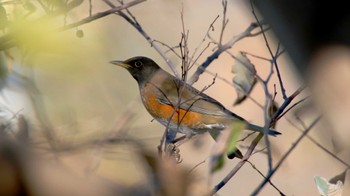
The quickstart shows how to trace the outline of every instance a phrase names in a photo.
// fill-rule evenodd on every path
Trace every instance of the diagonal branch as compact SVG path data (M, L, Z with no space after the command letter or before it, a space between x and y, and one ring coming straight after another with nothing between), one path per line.
M85 18L77 22L71 23L73 24L66 25L55 30L59 32L71 29L91 22L114 13L119 12L122 10L130 7L145 1L147 0L136 0L120 6L116 7L115 7L106 11L95 14L91 16ZM0 51L2 50L9 49L16 46L18 44L15 39L15 38L12 33L11 33L1 36L0 39ZM51 15L49 16L52 16L52 12ZM42 17L45 18L46 16Z
M66 30L79 26L83 25L98 19L109 15L114 13L119 12L124 9L126 9L142 2L147 1L145 0L137 0L130 2L117 7L114 7L106 11L98 13L83 19L79 21L65 26L58 29L58 31L62 31Z
M264 134L263 133L259 133L253 141L249 147L246 153L239 163L237 163L235 167L225 176L223 180L222 180L216 185L214 187L211 191L210 195L214 195L216 193L224 186L225 186L228 181L239 171L242 166L246 163L253 153L255 148L259 142L262 138Z
M137 18L130 13L132 12L126 12L130 15L129 16L126 14L120 11L116 14L123 18L139 32L151 45L160 55L166 62L177 78L181 78L181 76L177 70L175 64L166 56L165 52L160 49L155 43L154 45L154 40L149 36L138 22L136 19ZM116 6L108 0L103 0L106 4L113 8L117 7ZM144 1L146 0L142 0Z

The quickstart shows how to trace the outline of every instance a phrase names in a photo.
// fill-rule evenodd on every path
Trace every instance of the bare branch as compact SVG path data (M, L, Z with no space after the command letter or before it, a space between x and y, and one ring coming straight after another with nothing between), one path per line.
M136 0L131 2L130 2L121 6L112 8L112 9L102 12L96 14L85 18L77 22L71 23L73 24L66 25L55 30L59 32L63 31L77 27L91 22L98 19L122 10L140 3L145 1L147 0ZM13 35L10 33L9 33L1 37L0 38L0 50L3 50L11 48L17 45L17 43L14 39ZM50 12L50 14L46 16L43 16L40 20L44 19L44 18L56 16L64 12L62 10L58 10L54 12ZM73 9L75 7L69 7L69 9Z
M199 77L213 61L219 57L221 53L229 49L236 43L240 40L244 38L252 36L252 31L258 27L258 24L256 23L251 23L246 29L245 31L235 36L229 41L225 44L221 46L218 47L217 50L212 53L197 69L193 75L191 76L187 82L190 84L192 84L196 82L199 78Z
M227 183L240 169L247 161L250 157L254 151L255 148L259 142L262 138L263 137L263 133L259 133L253 141L249 147L246 153L239 163L237 163L235 167L225 176L223 180L222 180L216 185L214 187L211 191L211 195L213 195L218 192L221 188L227 184Z
M209 47L213 42L209 42L207 45L200 53L196 58L194 57L196 54L201 45L205 42L207 37L209 37L209 33L210 31L214 31L214 24L219 17L219 15L218 15L209 26L209 27L201 42L199 44L194 50L194 51L190 59L189 60L189 69L190 69L196 64L198 60L202 55ZM193 60L194 59L196 60Z
M266 178L262 172L258 169L257 169L255 165L249 161L247 161L252 167L252 168L258 172L265 180ZM270 179L268 179L269 184L278 191L281 196L285 196L285 194L272 183Z
M120 11L116 13L123 18L139 32L150 44L160 55L166 62L167 64L173 72L174 74L177 78L182 78L177 70L175 65L157 45L153 44L154 40L145 32L141 25L137 22L136 17L132 15L132 13L128 11L129 16L124 13ZM104 2L114 9L116 6L108 0L103 0ZM144 1L146 0L141 0Z
M306 97L300 100L294 104L285 111L280 115L277 117L277 121L278 120L281 118L292 109L296 106L309 99L311 97L307 96L309 97Z
M205 163L207 161L204 160L200 162L190 169L189 172L190 174L192 172L201 165Z
M220 34L219 42L219 46L221 46L222 45L223 35L227 25L228 21L226 14L227 12L227 2L226 0L222 0L223 12L222 27Z
M339 157L335 154L330 151L329 148L325 147L315 139L309 135L306 135L306 139L307 138L318 147L325 152L338 161L348 168L350 168L350 164L345 161ZM287 122L288 122L298 130L302 132L303 131L302 129L298 127L288 119L287 118Z
M271 123L273 124L283 112L286 108L293 100L294 98L302 92L305 87L306 86L302 86L298 88L291 96L287 97L287 99L285 99L283 103L279 108L274 114L271 118L272 119Z
M273 54L272 50L267 39L265 32L262 25L259 20L255 12L255 11L252 0L250 0L252 11L253 14L256 20L258 25L262 31L262 34L265 41L265 44L271 56L273 64L274 64L276 70L280 85L283 98L283 99L287 99L287 97L283 83L280 73L279 68L277 63L277 59L276 56L279 52L280 44L278 44L278 47L276 51L276 54Z
M153 40L153 43L158 43L162 45L167 48L168 48L168 50L164 52L167 53L169 51L173 52L173 54L174 54L179 58L181 58L181 56L182 55L178 54L179 53L175 51L175 48L179 48L179 46L172 47L165 43L157 40Z
M85 18L79 21L65 26L58 29L58 31L63 31L79 26L83 25L98 19L109 15L114 13L119 12L124 9L126 9L130 7L145 1L147 0L136 0L131 2L130 2L117 7L113 7L113 8L103 12L101 12Z

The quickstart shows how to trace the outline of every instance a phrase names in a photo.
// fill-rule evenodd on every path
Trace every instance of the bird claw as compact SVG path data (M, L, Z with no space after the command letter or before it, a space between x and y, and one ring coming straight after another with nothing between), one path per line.
M170 143L169 145L168 143L166 150L166 154L175 159L175 162L178 164L180 164L183 160L180 154L180 150L177 145Z

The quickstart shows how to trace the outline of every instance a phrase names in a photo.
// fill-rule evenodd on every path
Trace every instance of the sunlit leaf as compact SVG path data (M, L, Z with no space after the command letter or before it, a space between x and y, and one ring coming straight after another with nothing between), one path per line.
M32 52L37 52L54 53L59 51L65 46L63 40L62 42L62 37L58 36L52 29L54 29L54 24L49 21L44 20L35 22L28 21L22 20L18 20L9 26L9 31L10 29L12 35L16 42L21 48L26 48L24 49L29 50Z
M29 1L25 1L25 3L23 5L24 8L30 12L35 12L36 10L36 8L34 4Z
M211 173L215 172L221 169L224 165L225 161L225 157L227 154L231 154L237 150L236 146L241 130L243 130L245 126L245 123L241 122L234 122L232 125L230 130L223 131L219 136L214 146L212 154L210 158L210 169Z
M219 170L223 167L225 159L224 158L227 147L227 142L230 136L230 131L228 130L226 131L222 131L220 135L217 137L216 142L213 148L213 150L211 154L209 168L210 166L210 172L213 173Z
M241 52L237 56L235 64L232 67L232 71L235 75L232 81L235 88L236 89L237 97L234 104L239 104L246 99L247 95L249 94L256 83L256 71L254 66L246 56L246 55Z
M314 178L317 188L319 192L322 196L340 196L342 195L343 183L340 181L339 181L335 184L330 183L324 178L319 176L315 176Z
M237 150L237 147L236 147L239 136L241 132L245 127L245 123L241 121L239 122L234 122L232 128L231 133L227 141L227 151L226 149L227 154L230 154Z
M7 14L5 9L1 4L0 7L0 30L4 29L6 26L8 21L7 20Z

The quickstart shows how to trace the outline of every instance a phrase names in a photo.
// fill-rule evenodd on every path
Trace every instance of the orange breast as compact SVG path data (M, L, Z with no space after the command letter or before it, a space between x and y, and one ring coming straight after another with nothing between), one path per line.
M201 120L201 114L194 112L178 108L175 110L174 106L169 105L160 103L154 94L146 93L148 94L144 94L142 98L146 108L153 117L156 118L165 119L163 120L168 121L172 115L171 122L173 123L182 126L180 125L185 126L191 128L199 125Z

